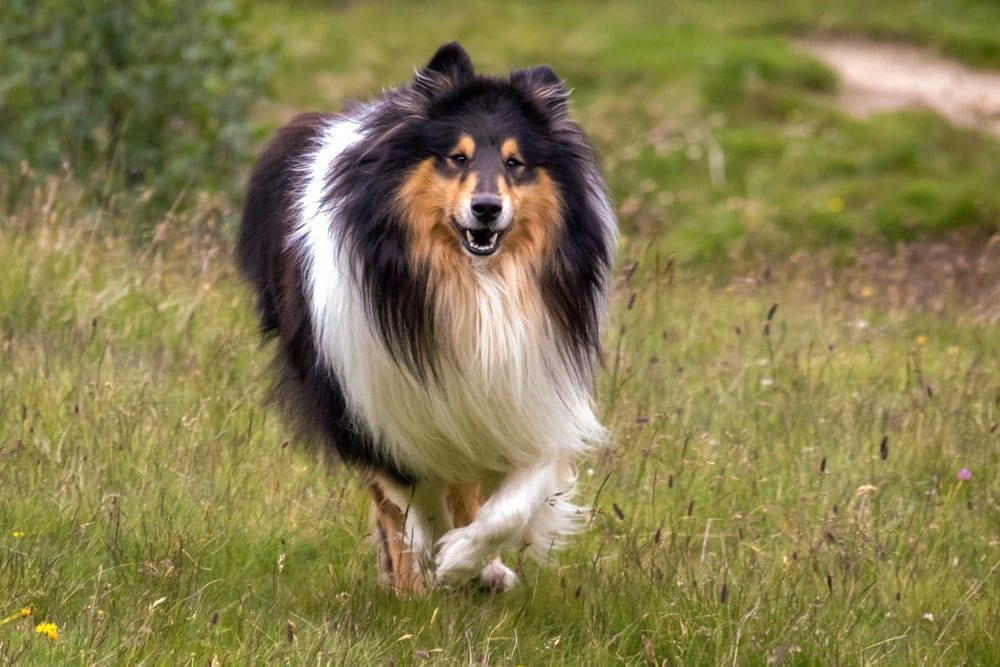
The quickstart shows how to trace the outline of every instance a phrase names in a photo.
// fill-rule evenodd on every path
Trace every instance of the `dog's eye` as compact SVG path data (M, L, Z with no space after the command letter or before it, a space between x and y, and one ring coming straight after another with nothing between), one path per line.
M467 164L468 158L463 153L459 153L453 155L449 158L455 166L463 167Z
M516 158L512 157L506 160L506 167L509 169L515 169L524 166L524 163Z

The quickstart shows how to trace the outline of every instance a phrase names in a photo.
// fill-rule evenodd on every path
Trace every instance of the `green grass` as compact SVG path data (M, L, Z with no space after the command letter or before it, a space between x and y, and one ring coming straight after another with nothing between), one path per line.
M998 144L923 114L896 114L860 123L827 106L834 79L815 63L794 54L785 37L802 31L811 12L805 1L760 9L722 3L686 3L651 13L652 4L504 4L439 5L259 6L254 20L286 38L277 103L260 110L272 124L292 110L336 107L341 97L364 97L407 76L443 40L458 36L487 71L548 61L575 87L575 110L604 155L624 226L606 360L596 391L601 416L617 436L616 446L581 463L581 497L596 508L593 522L548 569L509 555L523 582L514 592L494 597L468 591L397 600L377 585L364 493L353 473L311 459L263 400L269 353L259 348L249 295L232 267L233 207L208 197L159 221L138 221L92 212L72 180L26 175L0 224L0 620L29 605L33 615L0 624L0 662L20 664L663 664L995 664L1000 662L1000 498L994 483L1000 470L1000 357L994 292L915 274L897 279L864 267L887 243L973 227L986 235L998 225ZM989 5L919 4L920 12L828 10L822 27L878 33L896 16L899 33L973 60L996 44ZM715 143L726 157L726 181L713 183L706 160ZM905 299L907 287L931 282L934 299ZM57 623L60 637L52 642L33 631L43 620ZM130 228L156 229L154 238L136 238ZM984 267L980 280L996 281L996 270Z

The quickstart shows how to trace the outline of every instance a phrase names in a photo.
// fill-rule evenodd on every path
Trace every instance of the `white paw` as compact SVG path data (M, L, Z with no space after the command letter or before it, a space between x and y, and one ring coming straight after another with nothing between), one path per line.
M490 558L489 552L484 555L481 547L466 528L452 530L444 535L438 543L439 550L436 559L435 577L438 586L444 588L457 588L472 580L483 568L485 564Z
M480 573L479 578L480 587L484 590L490 592L505 592L510 590L515 585L517 578L515 572L506 566L497 558L492 561L485 566Z

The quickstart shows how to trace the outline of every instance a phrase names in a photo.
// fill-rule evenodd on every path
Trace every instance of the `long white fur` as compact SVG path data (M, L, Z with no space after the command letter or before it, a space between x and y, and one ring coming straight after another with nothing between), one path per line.
M342 222L336 197L329 198L328 175L346 149L363 139L364 116L371 109L331 120L301 167L306 178L299 194L298 220L287 242L303 263L308 303L321 358L339 377L352 414L363 422L383 450L421 481L412 489L381 480L389 498L407 510L406 537L422 568L434 567L439 586L459 585L481 571L483 579L504 589L514 583L513 572L491 559L504 547L529 545L531 555L542 560L561 537L572 532L586 510L569 502L575 480L571 462L588 447L603 441L606 433L592 412L590 390L561 355L553 324L543 307L536 317L523 313L525 290L538 290L524 271L504 270L502 262L491 268L470 258L468 298L441 333L440 347L451 352L442 359L439 383L421 381L398 367L368 319L348 253L341 250ZM488 499L471 525L454 530L443 499L451 483L482 479ZM600 187L592 183L586 195L600 209L613 239L615 225L610 206ZM433 544L440 539L435 567L432 557Z

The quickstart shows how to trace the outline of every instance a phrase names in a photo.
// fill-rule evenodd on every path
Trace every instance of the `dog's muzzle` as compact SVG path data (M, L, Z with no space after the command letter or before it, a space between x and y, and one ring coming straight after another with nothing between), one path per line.
M477 256L490 256L499 250L501 240L509 228L510 216L504 209L503 200L496 194L477 194L471 200L468 213L465 221L455 221L455 226L460 236L463 247L471 254Z

